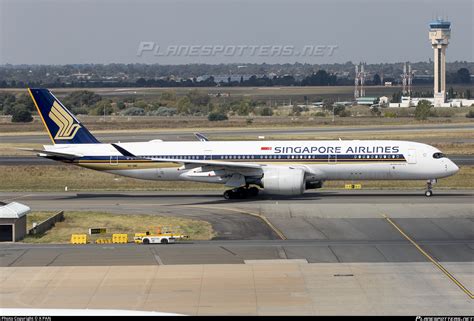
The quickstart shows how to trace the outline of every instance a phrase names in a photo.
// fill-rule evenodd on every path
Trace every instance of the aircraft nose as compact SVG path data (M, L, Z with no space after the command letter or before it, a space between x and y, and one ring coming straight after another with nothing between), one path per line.
M453 161L449 160L448 166L447 170L450 175L452 175L458 172L459 170L459 168Z

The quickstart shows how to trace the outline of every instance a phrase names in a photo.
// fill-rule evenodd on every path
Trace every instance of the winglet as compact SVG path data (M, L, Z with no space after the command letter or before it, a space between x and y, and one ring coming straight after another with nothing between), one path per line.
M129 157L136 157L136 156L125 149L121 147L116 144L112 143L111 145L120 153L124 156Z
M209 139L204 135L200 133L196 132L195 134L194 132L195 137L200 141L202 142L209 141Z

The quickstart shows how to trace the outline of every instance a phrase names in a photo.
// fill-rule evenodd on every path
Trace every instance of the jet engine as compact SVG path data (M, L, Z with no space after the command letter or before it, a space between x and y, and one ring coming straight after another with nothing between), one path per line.
M305 189L305 172L302 168L282 167L273 167L269 168L263 168L263 176L261 180L265 193L279 195L300 195L304 193Z

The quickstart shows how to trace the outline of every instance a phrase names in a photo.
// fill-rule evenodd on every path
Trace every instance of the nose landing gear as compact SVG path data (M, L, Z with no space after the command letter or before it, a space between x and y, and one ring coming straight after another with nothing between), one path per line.
M431 197L433 195L432 186L438 181L435 179L431 179L427 181L426 186L427 190L425 192L425 196L427 197Z
M223 195L225 199L243 199L257 196L260 190L256 187L240 187L230 190L226 190Z

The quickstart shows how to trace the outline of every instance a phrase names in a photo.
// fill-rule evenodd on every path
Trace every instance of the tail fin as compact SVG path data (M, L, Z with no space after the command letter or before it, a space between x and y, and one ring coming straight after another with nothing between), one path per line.
M50 137L54 144L89 144L100 143L79 121L68 109L64 107L60 101L47 89L43 89L29 88L28 90Z

